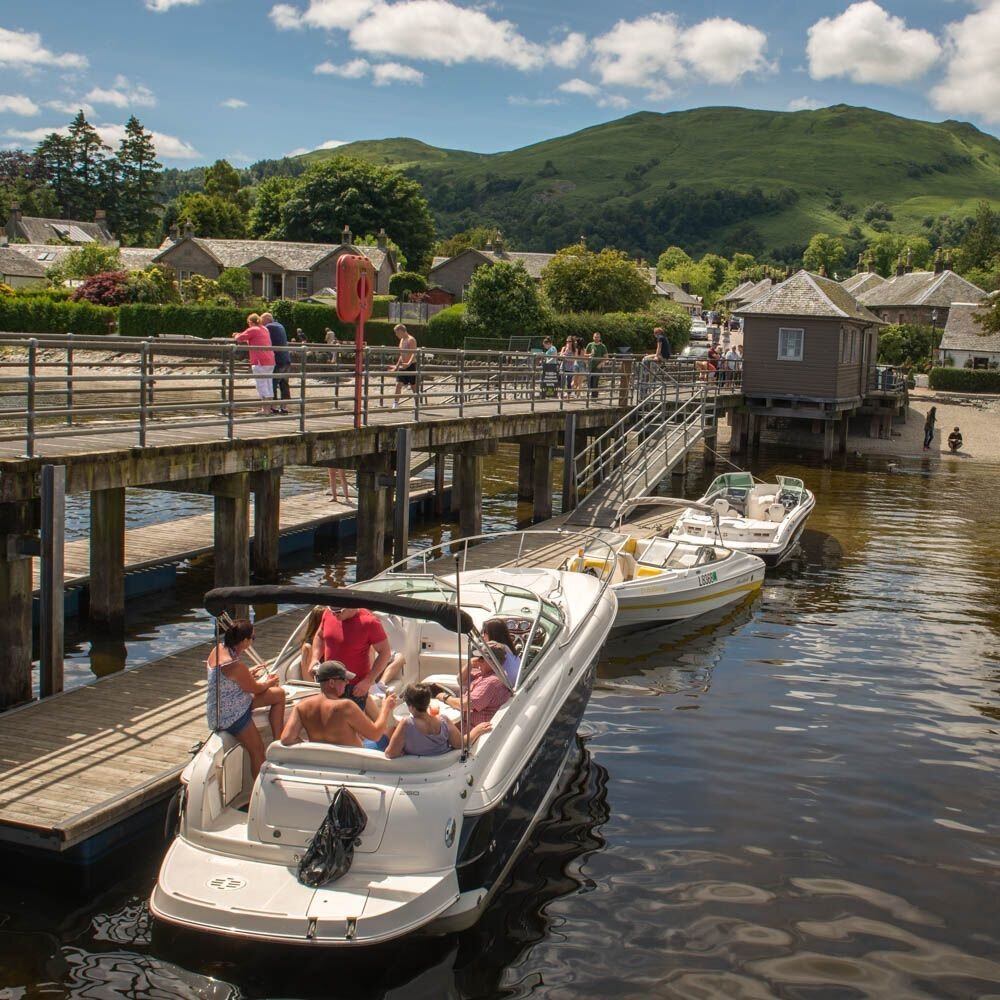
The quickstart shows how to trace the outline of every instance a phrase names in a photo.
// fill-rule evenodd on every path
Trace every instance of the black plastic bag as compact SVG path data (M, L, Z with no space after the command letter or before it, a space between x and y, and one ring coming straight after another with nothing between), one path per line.
M316 888L341 877L350 869L353 859L355 841L367 826L367 816L357 799L345 787L340 787L334 794L326 816L309 845L298 866L297 877L301 884Z

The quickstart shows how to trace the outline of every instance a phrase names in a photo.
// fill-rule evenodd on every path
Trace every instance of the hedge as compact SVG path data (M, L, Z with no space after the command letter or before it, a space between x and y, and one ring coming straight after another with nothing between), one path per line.
M336 327L337 323L336 309L332 306L315 303L298 302L293 300L283 299L271 303L271 310L277 322L282 324L291 338L300 327L309 341L323 342L326 327Z
M31 298L3 297L0 301L0 329L10 332L51 333L70 333L93 336L109 334L109 326L115 319L116 309L84 302L78 303L54 300L46 297Z
M929 378L929 388L951 391L973 393L1000 393L1000 369L976 369L937 367L931 370Z
M439 312L430 318L427 327L424 346L431 346L443 348L461 349L464 344L465 336L472 334L464 320L465 310L465 303L458 303Z
M247 312L243 308L232 307L134 303L120 306L118 310L119 332L122 336L146 338L162 335L181 335L205 338L224 338L245 328Z

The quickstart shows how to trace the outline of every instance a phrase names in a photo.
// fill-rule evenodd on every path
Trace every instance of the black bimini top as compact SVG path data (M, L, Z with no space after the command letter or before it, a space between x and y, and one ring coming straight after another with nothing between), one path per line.
M435 622L450 631L468 633L474 629L474 624L467 612L457 612L454 605L355 589L348 590L329 587L287 586L245 586L213 589L205 595L205 609L216 616L235 606L256 604L325 605L332 607L357 608Z

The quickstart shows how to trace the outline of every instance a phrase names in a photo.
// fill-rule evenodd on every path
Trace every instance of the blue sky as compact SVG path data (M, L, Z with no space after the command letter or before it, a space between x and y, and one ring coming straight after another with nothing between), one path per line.
M182 167L227 158L236 165L358 139L411 136L436 145L489 152L521 146L640 110L669 111L715 104L790 111L847 102L926 120L961 119L1000 134L1000 0L916 0L854 3L778 0L765 4L706 2L608 4L602 0L550 3L518 0L287 0L4 0L0 10L0 146L31 148L45 132L64 126L80 106L113 144L130 112L155 133L162 163Z

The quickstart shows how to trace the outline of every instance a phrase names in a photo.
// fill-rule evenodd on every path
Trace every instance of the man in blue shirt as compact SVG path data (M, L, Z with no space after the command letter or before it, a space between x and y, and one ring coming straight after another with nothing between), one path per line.
M273 385L274 399L278 405L272 408L271 413L285 414L289 412L285 405L290 399L289 373L291 368L291 357L287 349L288 345L287 333L283 325L275 321L272 314L268 312L262 314L260 318L261 323L268 331L275 358Z

